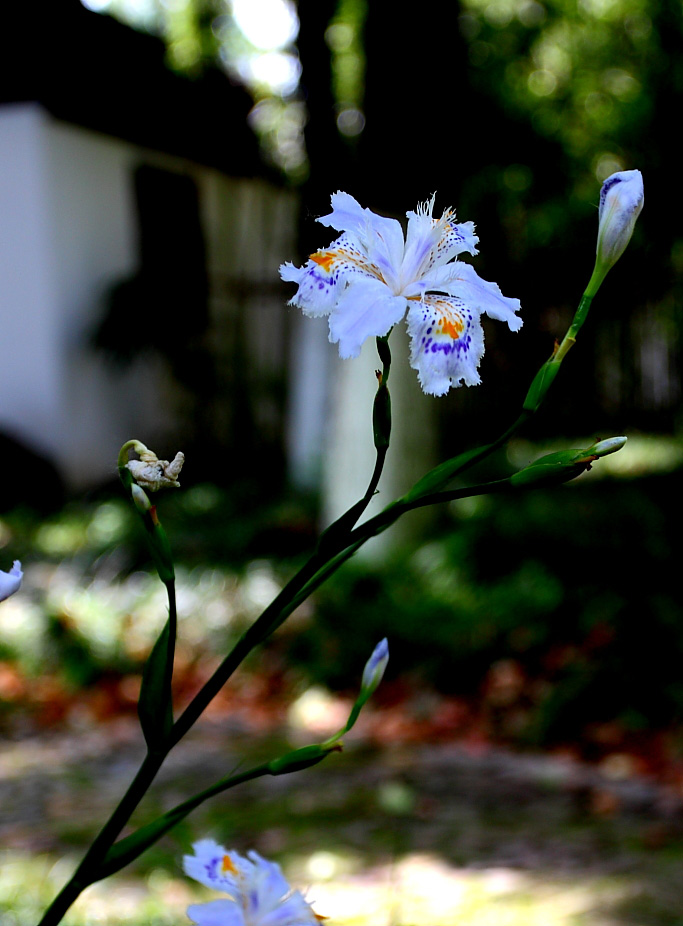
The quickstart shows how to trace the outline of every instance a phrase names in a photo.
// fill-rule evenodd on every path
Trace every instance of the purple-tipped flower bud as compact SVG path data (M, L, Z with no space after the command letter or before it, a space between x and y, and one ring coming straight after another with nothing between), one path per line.
M361 693L368 696L374 692L378 686L385 672L389 659L388 641L385 637L375 648L364 669L361 686Z
M604 274L612 267L623 253L629 242L637 219L642 209L644 201L643 179L640 170L631 170L614 173L606 179L601 187L599 210L599 225L596 251L598 263Z
M18 591L21 585L23 574L20 561L15 560L12 567L9 572L0 571L0 601L3 601Z

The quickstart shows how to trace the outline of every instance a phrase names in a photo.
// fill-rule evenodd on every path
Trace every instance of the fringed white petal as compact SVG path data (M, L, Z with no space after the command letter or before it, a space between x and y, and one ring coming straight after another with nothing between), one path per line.
M274 909L280 905L284 897L290 893L291 889L278 864L265 859L252 849L248 854L251 861L250 890L245 893L244 901L246 910L252 914L260 922L264 913Z
M339 353L342 358L351 358L359 355L362 344L367 337L383 337L404 316L408 300L401 296L393 296L384 284L379 281L359 278L350 283L340 296L336 306L329 318L330 341L339 343Z
M408 331L411 338L411 366L418 371L418 377L424 392L437 396L443 395L453 386L458 386L464 382L467 386L479 384L480 380L477 370L484 351L484 339L478 313L467 307L461 300L446 296L428 295L421 301L411 300L407 318Z
M330 314L346 285L348 280L356 276L378 279L378 271L362 250L356 246L348 235L342 235L328 247L312 254L304 267L298 268L288 262L280 266L280 275L283 280L298 283L298 290L288 303L301 308L304 313L310 316L318 316Z
M441 285L443 291L462 299L468 306L497 320L507 322L511 331L518 331L522 326L523 320L514 313L520 310L520 303L518 299L505 297L496 283L483 280L470 265L463 262L456 262L447 269L453 268L449 279L442 280Z
M399 222L394 219L378 215L369 209L361 207L353 197L346 193L340 191L332 195L331 200L333 211L329 214L318 219L320 223L348 233L358 246L365 251L369 260L377 267L388 286L395 288L403 255L404 245L403 231Z
M477 244L479 239L475 232L475 226L473 222L457 223L449 220L444 223L434 257L430 267L437 267L443 265L460 254L466 252L474 256L478 253Z
M368 210L361 206L354 197L347 193L339 191L331 195L332 212L317 219L319 223L333 228L339 231L347 231L358 237L363 237L366 231Z

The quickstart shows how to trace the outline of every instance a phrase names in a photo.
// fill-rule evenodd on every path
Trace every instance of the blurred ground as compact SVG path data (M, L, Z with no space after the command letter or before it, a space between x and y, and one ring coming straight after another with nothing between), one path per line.
M89 890L73 910L66 923L183 923L186 903L210 894L182 877L181 858L195 839L209 836L242 851L250 847L281 861L294 883L307 888L317 911L342 924L480 923L525 924L672 924L681 922L683 899L680 866L683 856L683 797L677 790L617 764L600 770L567 756L518 755L480 742L432 744L382 736L382 730L396 725L396 711L370 713L349 738L345 752L306 772L254 781L205 804L127 872ZM0 761L0 841L4 847L0 894L3 924L28 926L65 876L131 778L143 753L136 720L122 717L100 726L21 739L7 746ZM284 750L283 733L296 743L316 740L314 730L302 730L302 715L286 728L264 723L264 717L228 719L215 713L188 737L171 756L138 822L170 807L231 771L245 756L247 765ZM312 712L308 721L320 735L324 727ZM332 718L347 706L327 701Z

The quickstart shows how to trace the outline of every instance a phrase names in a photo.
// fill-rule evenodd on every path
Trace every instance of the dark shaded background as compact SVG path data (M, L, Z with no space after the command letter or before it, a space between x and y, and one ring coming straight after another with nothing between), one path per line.
M322 244L314 217L328 211L330 192L346 188L365 206L399 216L437 189L437 209L454 204L461 220L475 219L482 243L477 271L522 300L525 324L511 354L489 326L480 388L455 390L438 401L440 458L490 438L515 417L531 377L566 327L593 265L601 163L642 170L647 201L628 250L607 281L548 401L524 433L534 439L645 432L676 440L680 438L680 308L683 242L679 227L678 150L672 139L683 96L683 16L679 3L633 0L578 5L560 0L499 5L419 4L406 13L386 1L330 3L300 2L301 97L309 113L304 135L310 168L301 193L300 258ZM316 600L316 623L303 634L274 643L275 651L321 681L340 687L378 635L392 637L392 672L474 700L486 697L491 665L507 660L520 679L504 706L515 722L497 719L489 733L522 742L546 743L584 737L591 723L615 721L624 730L679 728L683 704L679 669L683 645L678 575L680 508L679 472L630 481L606 482L496 502L468 514L440 512L428 545L421 537L381 568L350 567ZM287 184L262 162L245 118L252 102L237 88L230 113L217 110L212 89L228 80L212 66L211 24L223 8L205 1L194 4L197 23L207 37L204 58L191 75L145 76L149 54L158 63L164 53L161 41L131 32L136 54L117 64L114 49L124 26L65 1L10 6L5 19L11 47L0 68L1 100L38 99L55 115L98 129L104 112L120 122L124 136L153 147L156 143L239 175L263 175ZM282 427L266 440L249 419L244 381L219 400L238 410L220 448L208 413L188 422L188 457L199 459L207 447L225 451L225 466L210 470L221 492L196 518L176 500L166 503L180 562L244 570L250 557L273 559L287 576L315 536L317 499L285 494ZM194 325L185 337L156 338L144 329L117 354L161 350L187 390L194 382L200 410L212 384L200 231L187 221L188 260L162 234L154 244L155 205L168 199L162 176L137 175L144 258L141 274L115 288L97 343L115 355L126 320L153 287L173 314L184 308ZM113 668L98 661L67 617L52 614L55 646L43 664L57 674L71 644L88 669L66 685L94 684ZM349 23L357 39L356 99L343 100L336 75L339 61L328 27ZM19 514L12 522L17 553L28 557L41 522ZM336 116L349 104L363 109L366 128L354 138L339 133ZM147 556L131 528L120 564L128 572L144 566ZM93 575L110 562L97 544L82 553ZM177 188L177 207L192 217L194 190ZM287 382L272 383L279 410L285 412ZM126 657L112 669L123 676L140 668ZM540 95L529 89L550 75L555 88ZM101 500L95 496L78 515L88 519ZM169 97L188 103L168 112Z

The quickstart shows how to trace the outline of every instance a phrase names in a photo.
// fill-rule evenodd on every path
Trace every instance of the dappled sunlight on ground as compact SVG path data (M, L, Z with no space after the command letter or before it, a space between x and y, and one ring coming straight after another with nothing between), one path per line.
M305 890L316 911L342 926L413 926L423 924L494 926L663 926L675 922L683 903L679 872L683 853L683 818L678 797L647 777L609 778L602 770L565 757L514 754L502 749L408 743L378 748L367 736L374 723L381 723L381 710L371 723L350 735L344 752L303 773L256 780L206 803L127 872L90 888L79 900L66 922L71 926L181 926L187 905L216 895L182 876L182 856L198 838L210 837L242 852L252 848L281 863L292 884ZM0 763L1 844L0 911L3 926L35 926L40 912L69 875L92 836L131 779L143 751L135 719L121 718L89 731L44 735L8 744ZM227 718L204 721L170 757L136 822L147 820L220 777L236 764L282 753L286 739L241 731ZM312 731L319 723L314 710L308 720Z
M618 914L642 898L640 884L628 875L562 878L504 868L467 869L454 866L433 854L408 854L386 864L363 867L362 860L328 853L326 876L318 879L309 876L312 868L320 867L320 853L314 852L283 866L292 883L305 889L308 899L331 926L406 926L410 924L459 923L475 926L568 926L581 922L582 926L601 926L635 921ZM98 922L110 926L157 926L189 923L185 913L188 904L217 898L182 876L157 868L141 879L121 876L90 887L78 901L67 920L70 926L89 926ZM69 874L75 859L58 861L46 856L32 857L26 853L4 854L0 879L0 910L4 911L3 926L32 926L42 906ZM644 916L636 922L656 923L660 920Z

